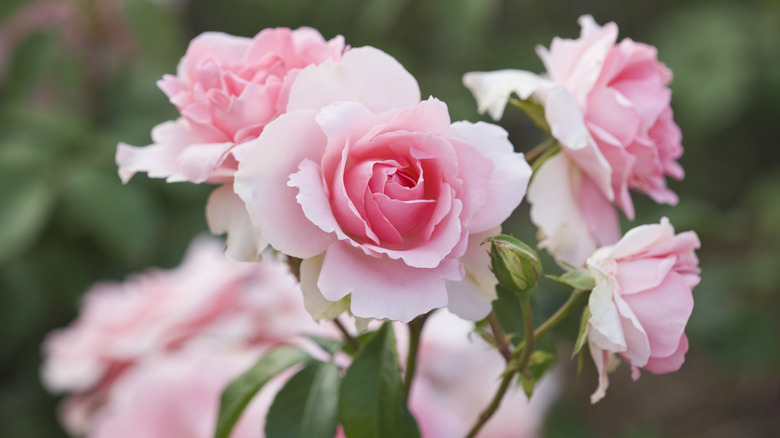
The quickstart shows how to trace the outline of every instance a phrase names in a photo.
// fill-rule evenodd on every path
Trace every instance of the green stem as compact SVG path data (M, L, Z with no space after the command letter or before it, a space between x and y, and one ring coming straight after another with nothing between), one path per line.
M341 332L345 340L350 347L356 352L360 349L360 343L349 333L345 327L338 318L332 320Z
M509 362L511 354L510 347L507 338L496 317L495 313L491 311L487 318L489 324L495 341L497 349L504 358L506 362Z
M530 297L521 299L520 303L524 328L524 339L522 352L518 360L518 368L520 372L523 372L527 366L531 356L535 342L535 335Z
M409 346L405 371L404 388L403 387L405 401L408 401L410 391L416 370L418 350L419 350L419 343L423 327L427 318L434 312L430 312L416 318L409 322Z
M536 146L527 153L524 156L527 163L532 164L536 160L549 148L554 145L556 141L554 138L551 138Z
M530 299L521 300L521 308L525 332L524 339L515 349L505 371L504 376L498 389L491 402L483 411L467 436L467 438L473 438L496 411L509 386L515 374L525 372L535 343L558 325L577 308L586 303L588 291L574 290L566 302L551 316L534 331L531 310Z
M474 438L479 431L492 416L499 406L501 401L507 390L517 370L506 372L494 397L491 402L480 415L477 421L468 434L466 438Z

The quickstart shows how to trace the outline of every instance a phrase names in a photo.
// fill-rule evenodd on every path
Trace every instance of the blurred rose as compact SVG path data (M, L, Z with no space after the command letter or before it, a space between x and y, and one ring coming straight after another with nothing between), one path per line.
M617 353L632 366L632 379L639 379L639 367L654 373L675 372L682 364L689 345L684 330L693 307L692 289L700 282L698 260L694 251L701 246L696 233L690 231L674 235L674 229L665 217L659 224L645 225L632 229L614 246L601 248L588 259L588 267L596 279L596 285L589 298L590 317L588 330L590 350L599 373L599 386L591 398L594 403L603 397L608 385L607 374L611 353Z
M329 302L337 302L349 294L351 312L358 317L387 318L406 322L434 308L448 306L465 318L482 319L489 311L496 281L465 274L463 262L476 259L480 265L465 268L471 274L487 272L488 257L470 256L469 251L486 252L475 239L481 233L498 233L498 227L522 200L531 171L521 154L515 154L504 129L485 123L450 122L447 105L433 98L420 102L416 81L391 56L371 47L349 50L340 62L329 62L302 70L292 88L287 113L268 125L259 139L249 143L235 177L235 192L244 200L254 224L261 227L274 249L304 259L302 268L304 294L322 296Z
M219 241L203 238L193 242L181 267L169 271L153 270L136 276L121 284L111 283L97 285L85 294L81 313L71 326L51 333L45 341L42 377L45 386L52 392L68 392L72 394L65 402L66 422L72 430L82 430L90 425L93 410L103 404L113 385L147 358L199 345L217 345L223 347L250 348L254 351L282 343L293 343L300 339L302 333L330 333L314 322L303 307L300 290L286 265L269 254L260 263L238 263L226 259Z
M656 48L627 39L616 44L618 29L614 22L600 28L590 16L582 16L579 21L583 29L578 40L554 38L549 51L541 46L537 50L548 72L543 78L527 72L509 70L486 73L468 73L463 81L474 93L482 111L488 110L494 118L499 118L511 93L515 92L524 99L532 95L544 105L546 118L552 134L561 145L564 155L542 165L529 188L532 219L546 237L540 245L546 247L558 258L576 266L581 266L586 257L599 246L614 243L619 237L619 225L612 203L620 207L630 220L635 216L629 188L648 195L658 203L677 204L678 198L666 185L666 175L680 179L685 175L677 160L682 155L681 134L672 117L669 84L673 76L668 68L657 60Z
M94 423L87 438L213 438L218 413L221 393L230 381L239 375L261 356L259 351L245 350L229 350L215 346L207 348L192 348L167 354L150 356L120 378L107 395L104 406L96 413ZM275 394L284 382L286 375L281 375L269 382L253 399L242 415L231 434L232 438L261 437L266 414Z
M423 330L418 360L418 370L410 395L409 409L414 414L424 438L447 438L465 436L477 420L479 414L492 400L506 365L504 358L495 349L473 333L473 324L463 320L445 311L438 311L430 316ZM518 385L512 385L494 415L483 428L479 436L493 438L529 438L538 436L545 413L557 394L557 383L553 375L548 375L539 382L530 401Z

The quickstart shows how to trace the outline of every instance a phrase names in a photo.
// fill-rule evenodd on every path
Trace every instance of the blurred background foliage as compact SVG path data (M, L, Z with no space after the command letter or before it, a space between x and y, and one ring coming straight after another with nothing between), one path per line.
M617 0L589 0L573 4L559 0L287 0L283 2L252 0L3 0L0 4L0 430L5 437L64 437L56 421L56 399L43 391L38 379L41 342L47 332L74 319L82 292L97 280L122 280L128 273L152 266L176 266L191 237L206 230L203 210L210 187L167 183L138 175L125 187L119 182L113 158L117 142L146 145L153 125L176 117L176 111L154 84L164 73L172 73L192 36L211 29L251 37L264 27L315 27L328 39L342 33L351 46L374 45L397 57L419 81L424 96L433 95L447 102L454 120L479 120L473 99L459 80L466 71L511 68L543 71L533 47L549 44L553 36L577 37L577 16L590 12L599 23L617 21L622 36L658 46L660 59L674 70L673 107L684 136L686 180L669 184L680 194L681 203L673 209L636 196L639 223L656 222L666 214L679 230L696 229L704 243L700 255L704 281L694 290L696 305L688 329L691 347L683 370L668 376L644 375L632 383L625 366L612 378L608 398L590 407L587 396L595 386L595 372L587 362L581 378L567 357L577 324L572 317L568 336L559 336L564 396L549 414L543 435L550 437L780 437L780 294L780 153L776 134L780 112L780 4L777 0L628 2ZM519 110L509 109L502 123L519 151L529 150L541 137ZM525 206L510 221L508 231L535 242ZM546 282L538 295L541 312L563 301L563 293Z

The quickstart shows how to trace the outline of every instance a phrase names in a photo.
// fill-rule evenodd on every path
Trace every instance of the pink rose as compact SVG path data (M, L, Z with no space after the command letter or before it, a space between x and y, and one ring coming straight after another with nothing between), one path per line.
M438 311L429 317L424 328L420 344L417 373L410 393L409 408L417 420L423 437L430 438L464 437L477 420L480 413L490 402L495 393L506 364L504 359L495 348L473 333L473 324L445 311ZM479 436L494 438L530 438L539 436L545 412L557 395L557 383L554 374L541 379L530 401L518 385L513 385L505 396L496 412L483 428ZM399 339L403 341L408 330L399 330Z
M448 306L466 318L479 319L489 313L493 282L466 273L481 271L488 258L468 253L486 251L478 246L485 233L493 233L521 201L531 172L522 155L514 153L503 128L483 123L451 122L446 105L433 98L420 103L417 83L392 57L371 47L349 50L340 63L330 61L302 70L292 88L287 113L270 123L259 138L249 144L235 177L235 192L244 200L254 224L262 228L267 239L278 251L304 259L301 269L304 295L318 296L322 303L335 303L349 296L349 309L358 317L387 318L406 322L434 308ZM462 263L467 259L480 260L473 270ZM331 309L323 308L313 316L320 317Z
M314 29L304 27L293 31L285 28L265 29L251 39L214 32L201 34L192 41L178 67L176 76L166 75L157 83L181 113L181 118L158 125L152 132L153 145L139 148L119 143L116 156L120 176L125 183L139 170L154 178L166 178L168 182L184 181L221 183L231 181L236 167L236 146L257 137L266 125L285 111L291 86L300 70L310 64L318 64L328 59L339 59L345 48L342 36L327 41Z
M212 438L216 426L221 394L226 385L251 365L262 354L258 351L244 350L231 350L223 347L192 349L147 357L112 386L103 404L94 415L95 420L85 436L89 438ZM273 379L257 394L242 415L232 434L231 438L245 438L262 436L266 413L276 393L282 386L287 376L283 375Z
M532 221L540 227L545 237L541 244L561 260L579 266L591 252L600 246L614 243L619 237L618 219L611 204L617 204L630 220L635 216L629 189L645 193L658 203L677 204L678 198L666 185L666 175L679 179L685 175L677 160L682 154L680 130L673 120L670 105L671 92L668 87L673 76L668 68L657 60L656 48L627 39L616 44L618 29L614 23L599 27L591 16L581 16L582 33L578 40L554 38L549 50L539 46L537 50L547 69L545 78L527 72L509 70L486 73L468 73L463 80L476 96L481 111L489 111L494 118L499 118L511 93L515 93L524 99L533 95L545 106L545 115L553 136L561 144L564 155L542 165L529 188ZM552 186L549 181L566 181Z
M286 265L269 254L260 263L238 263L226 259L217 240L201 239L194 242L181 266L171 271L152 270L130 278L127 282L98 284L85 294L81 313L71 326L51 333L45 341L42 377L45 386L52 392L70 392L72 400L66 402L73 414L67 422L81 428L90 421L91 413L118 379L147 357L174 351L197 344L223 344L266 348L281 343L296 342L302 332L324 333L302 306L300 290Z
M595 403L603 397L608 386L607 371L612 353L617 353L632 366L634 380L638 379L640 367L654 373L667 373L680 369L689 344L683 331L693 308L692 288L700 282L698 260L694 251L701 246L695 231L676 234L668 219L663 218L659 224L639 226L629 231L614 246L601 248L588 259L588 268L597 281L589 299L590 316L588 330L590 350L599 373L599 386L590 399Z

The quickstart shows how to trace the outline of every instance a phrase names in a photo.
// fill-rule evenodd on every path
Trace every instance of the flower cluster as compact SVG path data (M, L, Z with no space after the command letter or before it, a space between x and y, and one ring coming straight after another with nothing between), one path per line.
M196 437L216 422L215 394L253 354L274 358L268 349L280 343L296 344L303 359L284 368L276 362L264 370L284 377L270 382L244 421L263 415L277 389L280 418L269 418L269 436L278 436L284 421L320 425L316 435L362 437L370 427L391 427L389 434L435 436L516 436L534 433L550 392L543 390L529 406L527 400L554 357L536 342L576 308L588 303L575 353L587 344L600 376L593 403L605 396L608 370L618 354L632 367L634 380L642 368L654 373L672 372L682 365L688 344L684 330L693 307L692 289L699 282L698 237L692 232L676 234L669 221L636 227L621 237L618 209L631 221L635 215L631 191L642 193L659 203L676 204L679 197L667 187L666 177L683 178L681 135L670 108L672 75L651 46L625 39L617 43L618 29L613 22L600 27L591 16L582 16L579 39L554 39L549 48L537 48L547 71L542 75L516 70L466 73L462 81L474 94L480 111L500 120L508 102L524 109L551 138L526 155L515 151L504 128L485 122L452 121L446 104L433 96L423 100L416 80L393 56L373 47L348 47L341 36L326 41L315 29L266 29L252 39L207 32L192 41L174 76L165 76L158 84L182 116L153 128L151 146L139 148L120 143L115 157L124 183L138 171L169 182L217 183L205 209L211 233L227 234L226 253L230 259L191 261L170 275L150 274L88 293L80 320L48 341L44 380L53 390L74 392L68 401L88 436L122 436L151 409L142 436L180 436L167 427L191 427ZM539 229L540 243L566 272L559 276L544 275L535 250L511 236L499 236L503 224L528 193L531 220ZM547 276L573 287L572 297L542 325L533 324L532 297ZM228 437L244 399L226 390L215 436ZM501 309L496 275L520 302L517 314ZM377 326L377 319L408 323L409 335L397 332L408 351L399 354L390 325ZM302 333L325 334L314 353L302 342ZM375 331L357 338L337 317L355 317L357 332ZM175 412L156 407L188 395L192 398ZM288 273L271 275L283 257L294 269L296 280ZM313 320L335 320L341 340ZM462 344L473 330L485 340ZM197 421L170 426L187 415L198 415ZM523 343L510 342L522 326ZM297 409L318 402L322 411ZM526 394L511 386L517 376ZM297 374L282 370L302 363ZM202 404L195 393L209 394Z
M98 284L86 293L80 316L68 327L49 334L44 349L43 383L50 391L69 393L62 406L63 423L71 434L91 438L209 438L217 421L220 395L224 387L270 348L283 344L297 344L316 354L311 344L306 344L301 334L335 338L336 330L314 323L304 309L301 294L285 264L268 253L261 263L239 263L223 257L221 245L213 239L195 240L181 266L171 271L149 271L130 278L124 283ZM433 317L420 353L427 359L410 397L410 409L419 419L426 437L446 437L465 433L472 405L490 397L489 374L472 373L477 369L501 369L502 358L480 339L469 340L470 325L452 314L440 313ZM515 436L520 429L529 437L539 428L541 417L555 392L555 382L551 379L531 404L520 391L508 400L491 426L498 436ZM263 428L266 413L276 393L289 377L289 372L272 380L252 402L230 437L256 437ZM444 402L468 415L452 424L454 410L437 408ZM448 365L456 358L467 359L455 370ZM398 337L402 339L406 331L398 327ZM463 385L449 385L454 378Z

